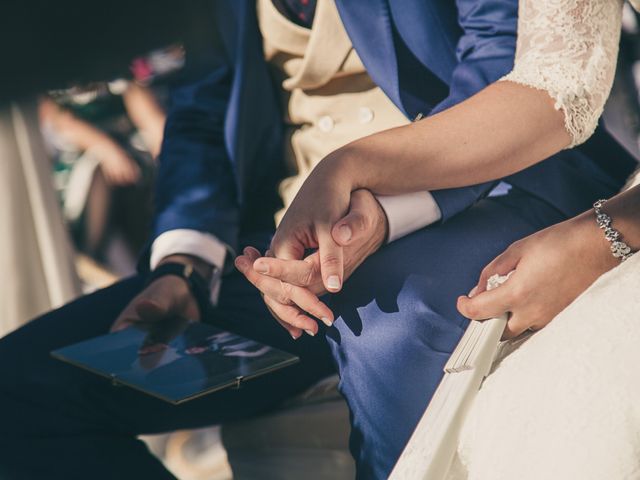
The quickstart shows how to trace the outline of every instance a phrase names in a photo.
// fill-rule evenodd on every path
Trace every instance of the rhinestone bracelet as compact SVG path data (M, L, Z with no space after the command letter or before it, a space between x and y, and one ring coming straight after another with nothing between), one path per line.
M619 258L621 262L625 261L632 256L635 252L632 252L630 247L626 243L622 241L620 232L611 226L612 221L611 217L602 211L601 209L608 200L602 199L597 201L593 205L597 224L600 229L604 229L605 239L611 242L610 249L615 258Z

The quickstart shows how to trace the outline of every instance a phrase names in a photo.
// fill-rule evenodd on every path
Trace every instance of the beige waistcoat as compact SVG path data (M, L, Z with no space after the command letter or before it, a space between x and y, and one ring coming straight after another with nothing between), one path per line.
M287 209L307 176L322 158L336 149L354 140L379 131L410 123L404 115L372 81L353 47L340 19L334 0L318 0L312 30L302 27L290 21L279 12L270 0L257 0L259 24L263 38L264 52L273 77L282 86L281 99L285 125L285 159L290 176L281 183L279 192ZM276 216L278 222L285 211L280 211Z

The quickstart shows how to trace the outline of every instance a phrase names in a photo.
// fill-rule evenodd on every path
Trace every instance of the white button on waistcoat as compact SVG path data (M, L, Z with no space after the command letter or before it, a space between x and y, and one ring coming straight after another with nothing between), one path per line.
M374 116L374 113L372 109L367 107L360 107L358 110L358 118L360 123L369 123L373 120Z
M330 116L326 115L321 117L320 117L318 121L318 127L321 131L326 132L330 132L334 127L334 121Z

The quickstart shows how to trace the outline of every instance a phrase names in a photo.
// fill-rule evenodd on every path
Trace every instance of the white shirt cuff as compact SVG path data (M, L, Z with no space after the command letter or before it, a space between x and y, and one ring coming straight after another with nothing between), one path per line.
M227 247L213 235L190 229L175 229L163 233L156 238L151 246L150 267L153 270L164 257L176 254L190 255L198 258L220 269L223 268L227 251Z
M388 242L391 242L438 221L441 219L441 212L436 202L430 192L425 191L406 194L390 196L376 196L387 217L389 231Z

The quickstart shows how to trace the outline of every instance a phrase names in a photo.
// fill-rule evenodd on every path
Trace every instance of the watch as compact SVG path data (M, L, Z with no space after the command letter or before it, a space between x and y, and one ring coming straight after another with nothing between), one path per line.
M168 275L173 275L184 279L186 282L197 303L202 322L208 315L209 311L212 307L210 299L210 286L206 279L196 271L192 265L175 262L168 262L160 265L148 274L145 284L147 286L158 278ZM214 267L214 274L216 267Z

